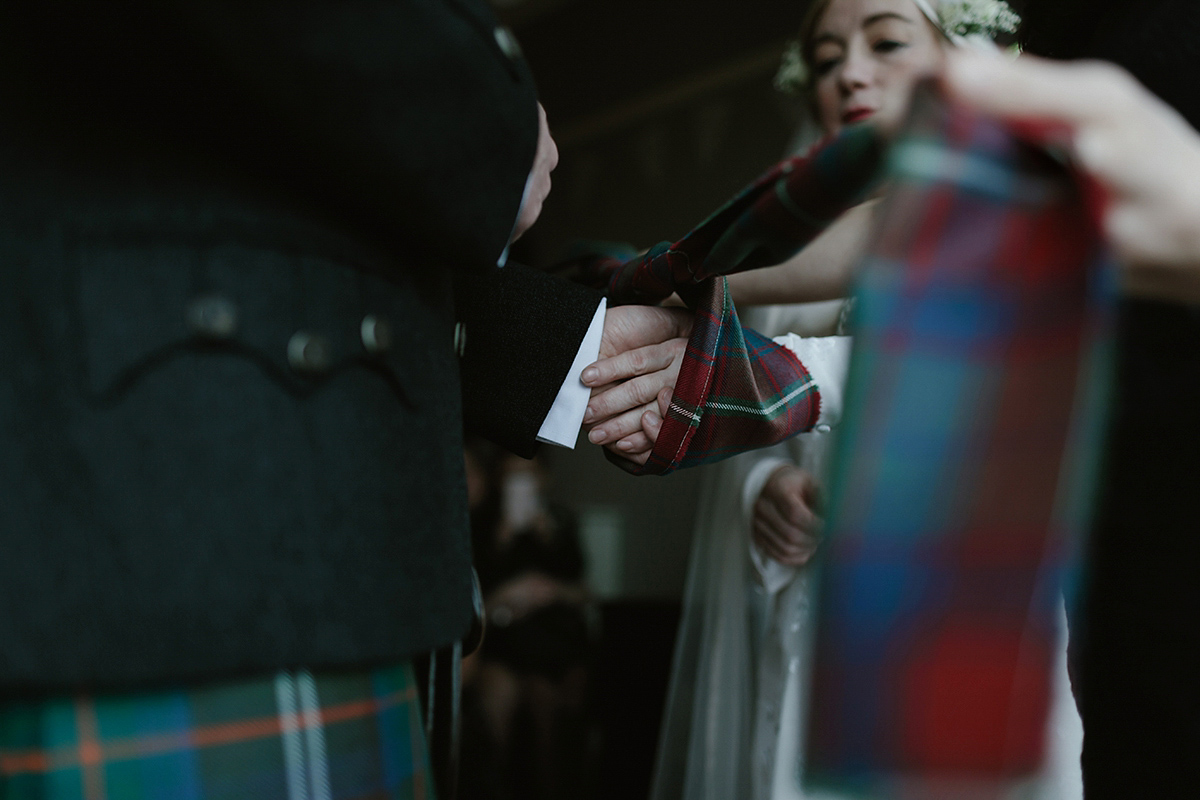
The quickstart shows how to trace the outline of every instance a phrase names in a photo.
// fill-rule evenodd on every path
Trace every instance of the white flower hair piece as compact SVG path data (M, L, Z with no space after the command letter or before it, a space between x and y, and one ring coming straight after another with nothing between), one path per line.
M998 35L1016 33L1022 19L1005 0L935 0L913 0L922 12L954 43L963 44L970 42L993 42Z
M809 71L803 57L801 43L797 40L792 40L787 43L782 55L780 65L773 79L775 89L785 94L794 95L802 94L809 81Z

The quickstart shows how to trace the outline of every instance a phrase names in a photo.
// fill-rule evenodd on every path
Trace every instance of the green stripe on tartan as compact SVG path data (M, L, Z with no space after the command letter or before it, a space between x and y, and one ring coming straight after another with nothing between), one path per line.
M732 396L718 396L710 398L705 406L706 410L715 411L719 416L732 417L738 416L762 419L775 419L787 413L792 402L804 394L816 388L816 381L809 380L779 398L769 406L753 405L747 404L745 400Z

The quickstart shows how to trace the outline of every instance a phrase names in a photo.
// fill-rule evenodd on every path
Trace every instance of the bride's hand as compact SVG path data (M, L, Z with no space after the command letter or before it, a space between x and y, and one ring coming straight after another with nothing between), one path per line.
M752 537L757 546L768 556L786 566L797 567L804 566L812 558L819 544L823 521L814 511L818 504L819 485L811 473L796 467L784 464L772 474L765 485L753 509Z

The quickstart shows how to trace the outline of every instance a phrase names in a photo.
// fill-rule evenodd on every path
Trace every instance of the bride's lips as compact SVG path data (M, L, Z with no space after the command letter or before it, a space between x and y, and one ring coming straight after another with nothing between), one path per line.
M842 116L842 124L853 124L864 120L875 114L875 109L864 107L853 107L844 112Z

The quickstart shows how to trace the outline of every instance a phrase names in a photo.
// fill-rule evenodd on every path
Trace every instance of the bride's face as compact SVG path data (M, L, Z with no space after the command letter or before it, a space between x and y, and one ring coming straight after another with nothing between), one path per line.
M919 79L933 73L942 60L942 37L911 0L833 0L814 28L808 51L811 55L815 104L821 126L827 134L835 134L846 125L869 121L886 130L894 130L904 118L913 87Z

